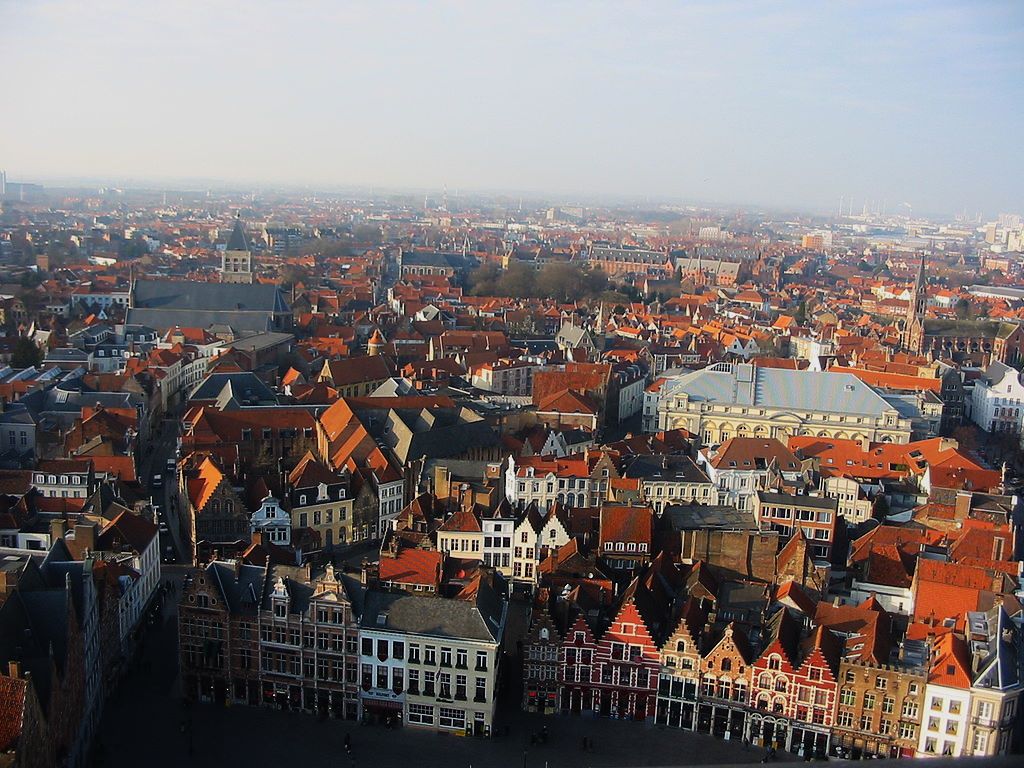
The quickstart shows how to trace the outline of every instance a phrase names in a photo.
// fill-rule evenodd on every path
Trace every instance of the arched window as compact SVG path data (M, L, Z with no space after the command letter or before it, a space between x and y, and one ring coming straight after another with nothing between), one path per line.
M539 634L539 638L544 641L550 640L549 639L550 634L548 628L541 628Z
M779 670L781 666L781 660L779 656L774 654L769 657L768 662L768 668L772 670Z
M226 515L230 515L233 514L233 502L227 499L224 504L224 510Z
M213 500L211 503L211 512L214 514L219 514L220 510L220 504L219 500Z

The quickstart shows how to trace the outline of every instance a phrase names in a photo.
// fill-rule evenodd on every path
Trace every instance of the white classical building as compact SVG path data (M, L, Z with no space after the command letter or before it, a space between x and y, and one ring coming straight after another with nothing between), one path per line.
M744 363L738 364L719 363L703 369L666 378L660 389L657 404L657 430L685 429L700 436L704 445L716 445L734 437L776 438L785 442L790 437L801 435L854 439L864 441L909 443L912 430L911 420L878 392L852 374L763 368Z
M1004 432L1021 433L1024 420L1024 383L1021 372L998 361L993 361L981 377L975 382L971 398L971 420L984 430L991 433Z

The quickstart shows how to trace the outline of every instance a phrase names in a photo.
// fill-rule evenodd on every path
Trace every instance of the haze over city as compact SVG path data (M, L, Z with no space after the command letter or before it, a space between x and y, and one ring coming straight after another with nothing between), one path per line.
M0 768L214 768L280 766L463 768L612 768L922 759L932 768L970 757L972 768L1020 768L1024 744L1024 205L1022 1L431 2L0 0L4 112L0 124Z
M840 199L892 209L906 201L922 213L996 212L1019 208L1024 156L1018 149L1024 102L1024 12L1019 2L828 3L656 2L637 4L581 3L246 3L54 2L0 3L6 64L5 96L12 111L0 129L0 156L10 175L29 180L192 184L214 181L250 185L501 190L559 195L595 195L835 210Z

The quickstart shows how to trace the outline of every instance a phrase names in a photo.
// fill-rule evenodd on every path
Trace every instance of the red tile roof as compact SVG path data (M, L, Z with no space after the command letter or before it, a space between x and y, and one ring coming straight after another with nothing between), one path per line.
M653 523L653 514L651 508L644 506L635 507L630 506L606 505L601 508L600 517L600 542L602 546L608 542L631 542L647 544L647 551L650 551Z
M26 680L0 675L0 754L16 749L18 741L21 735L28 688Z
M379 577L382 582L394 582L408 584L439 584L442 571L443 556L441 552L411 548L400 548L397 555L382 553L379 564Z

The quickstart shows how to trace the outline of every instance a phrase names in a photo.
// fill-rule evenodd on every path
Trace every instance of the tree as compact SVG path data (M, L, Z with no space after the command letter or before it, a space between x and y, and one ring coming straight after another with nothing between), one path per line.
M499 278L496 285L496 294L511 297L529 297L535 295L536 285L536 273L531 267L520 263L512 263Z
M966 320L971 318L971 308L970 304L966 298L960 298L955 305L955 311L957 319Z
M308 272L304 267L294 264L285 264L280 271L280 277L283 287L289 288L299 283L308 284L309 278Z
M43 357L42 352L38 346L29 338L25 337L19 337L12 353L11 364L13 368L27 368L37 366L42 362Z
M361 224L353 227L353 236L355 240L361 243L378 244L382 243L382 235L380 226L375 224Z
M794 315L794 318L797 324L801 326L805 324L807 317L807 301L802 300L799 304Z
M499 280L501 276L501 271L497 265L493 263L484 263L468 275L468 281L470 288L470 292L474 295L485 296L494 295Z

